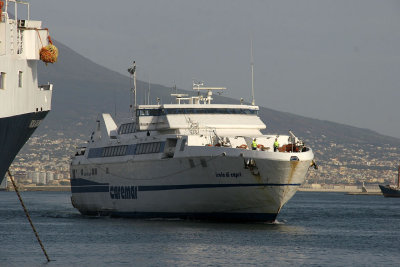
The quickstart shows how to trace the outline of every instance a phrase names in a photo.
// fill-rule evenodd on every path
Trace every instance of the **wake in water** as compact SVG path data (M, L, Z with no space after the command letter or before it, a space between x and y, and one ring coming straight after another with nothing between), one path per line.
M277 219L272 222L265 222L262 224L271 225L286 225L284 224L288 221L285 220L279 221Z
M60 211L54 212L55 211L50 211L48 212L43 212L43 214L41 214L41 217L50 218L54 218L71 219L82 218L82 215L78 213L69 212L69 211L64 212Z
M146 219L142 219L145 221L184 221L184 219L178 218L150 218Z

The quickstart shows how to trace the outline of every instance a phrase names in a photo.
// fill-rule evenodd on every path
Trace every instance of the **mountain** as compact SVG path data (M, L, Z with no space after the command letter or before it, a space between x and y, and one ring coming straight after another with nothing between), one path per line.
M104 112L110 113L118 118L129 116L129 108L131 96L130 91L130 81L129 77L108 69L95 63L74 51L56 40L55 44L59 50L59 58L57 63L47 65L39 64L38 70L40 83L52 82L54 85L52 110L48 116L36 132L36 136L46 133L50 136L56 136L62 134L67 137L86 139L89 135L97 114ZM383 135L370 130L332 122L304 117L299 115L274 110L264 107L260 107L260 116L267 125L267 133L286 133L291 129L296 135L313 142L322 138L331 142L343 144L370 144L374 145L387 144L393 146L400 146L400 139ZM154 104L156 97L160 98L162 103L170 103L171 99L170 94L172 89L161 85L151 84L151 98ZM149 86L146 82L138 81L138 102L142 104L144 97L143 91ZM222 96L214 96L215 102L228 103L238 103L238 100ZM132 61L131 55L127 55L127 62L120 62L128 67ZM138 72L140 75L140 63L138 63ZM299 103L300 106L308 103ZM182 92L191 93L182 90L178 90Z

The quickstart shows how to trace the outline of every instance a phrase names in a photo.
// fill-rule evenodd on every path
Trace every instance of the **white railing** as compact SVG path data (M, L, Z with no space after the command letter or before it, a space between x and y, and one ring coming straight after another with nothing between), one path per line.
M15 18L14 18L17 22L18 16L18 5L26 5L27 7L27 20L30 20L30 4L28 2L16 0L6 0L5 3L5 12L8 13L9 3L14 3L14 12Z
M17 54L22 54L23 52L23 35L21 30L19 29L18 28L17 35Z

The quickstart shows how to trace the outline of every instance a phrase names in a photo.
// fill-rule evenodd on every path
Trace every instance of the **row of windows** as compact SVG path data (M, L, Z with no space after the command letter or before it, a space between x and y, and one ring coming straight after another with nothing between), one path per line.
M159 116L171 114L246 114L257 115L258 111L257 110L247 109L243 109L221 108L177 108L171 109L173 108L170 108L166 109L141 109L137 110L137 116Z
M92 168L91 170L84 172L84 170L82 169L80 169L80 176L88 176L95 175L99 174L97 172L97 168ZM77 169L73 169L72 172L72 178L77 178L78 174L78 170Z
M0 89L5 89L6 87L6 73L4 72L0 72ZM18 87L22 88L23 73L24 72L20 71L18 73Z
M88 156L89 158L110 157L118 156L133 155L146 154L155 153L159 153L164 150L165 142L153 142L151 143L146 143L131 145L124 145L107 147L95 148L90 148Z
M122 124L118 129L118 134L126 134L133 133L135 129L135 127L134 123L125 123L127 124Z
M118 146L104 147L102 153L102 157L109 157L118 156L122 156L126 155L127 147L129 146L125 145L121 145L123 146Z
M164 109L165 114L257 114L257 110L243 109L222 108L204 108L200 109L192 108L188 109L184 108L185 109Z
M136 155L141 154L155 153L159 153L161 148L161 143L159 142L156 142L152 143L146 143L138 144L136 147L135 153Z
M165 115L162 111L161 109L139 109L136 111L136 115L139 116L158 116Z

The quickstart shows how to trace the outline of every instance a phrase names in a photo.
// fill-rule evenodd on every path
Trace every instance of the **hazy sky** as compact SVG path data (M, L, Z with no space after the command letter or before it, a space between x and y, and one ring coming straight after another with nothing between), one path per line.
M175 82L179 88L191 89L192 79L204 80L208 86L228 86L227 96L250 100L251 83L250 68L250 40L253 35L254 51L256 104L274 109L325 120L329 120L374 130L391 136L400 137L400 1L364 0L356 1L342 0L326 1L318 0L312 1L212 0L147 0L143 1L121 0L117 1L87 0L81 1L31 0L31 17L43 20L52 37L92 60L113 70L126 74L126 70L134 58L138 63L138 78L171 87Z

